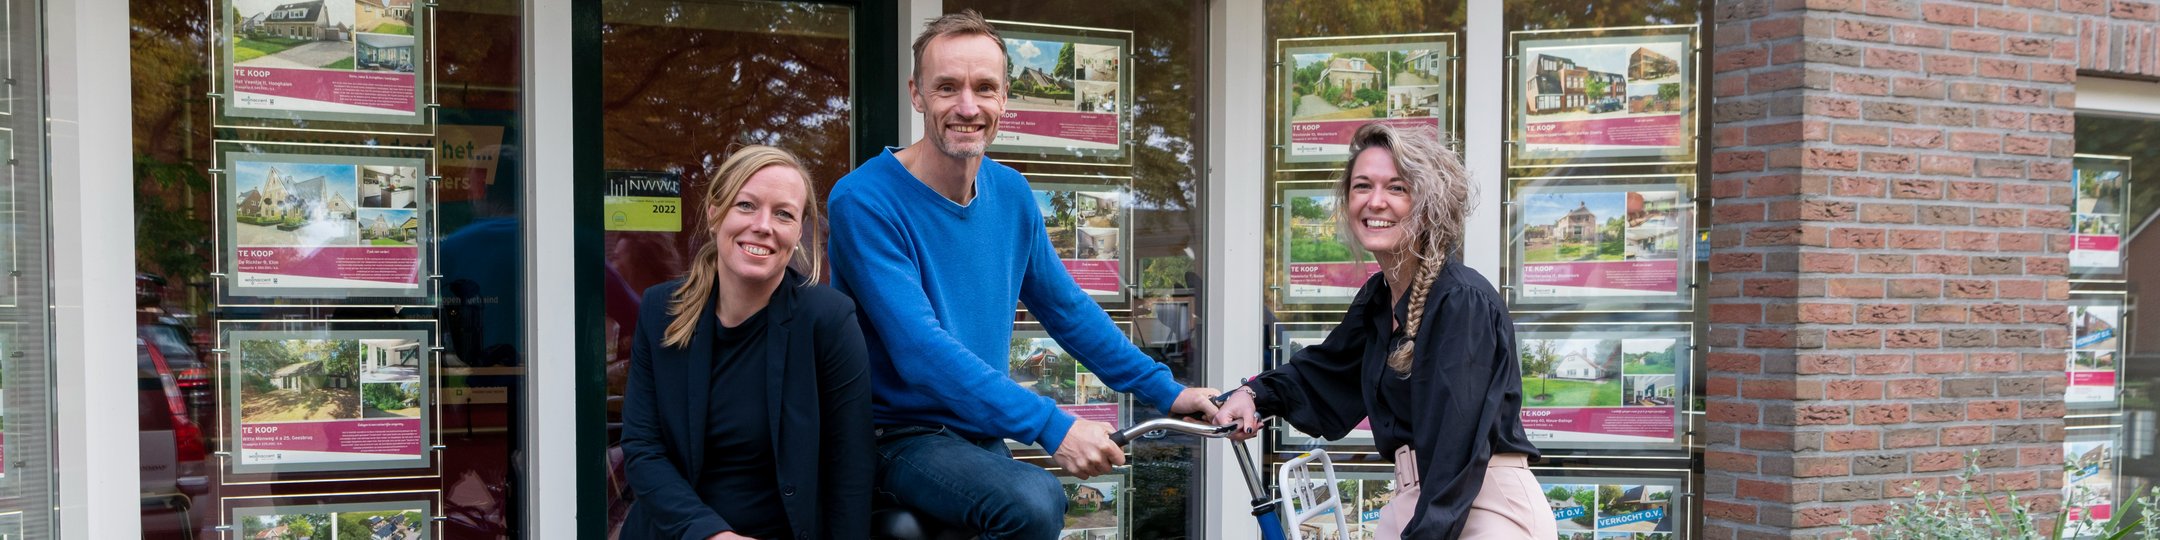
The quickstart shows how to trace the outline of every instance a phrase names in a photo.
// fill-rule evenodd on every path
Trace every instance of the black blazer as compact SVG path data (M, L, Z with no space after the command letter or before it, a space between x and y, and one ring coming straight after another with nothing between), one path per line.
M870 390L865 348L852 300L831 288L802 286L805 278L791 269L767 306L766 343L779 344L768 351L769 416L781 499L796 539L867 539L873 465ZM659 346L671 317L667 313L671 297L682 279L648 288L641 303L622 414L624 470L637 499L622 528L621 539L697 538L727 527L720 517L702 502L694 487L703 465L714 334L719 323L709 303L687 348Z

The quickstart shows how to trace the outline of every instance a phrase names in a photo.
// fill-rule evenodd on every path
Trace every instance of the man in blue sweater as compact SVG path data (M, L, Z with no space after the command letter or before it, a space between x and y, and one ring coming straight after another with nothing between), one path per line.
M873 374L873 407L880 464L876 486L899 502L937 519L982 531L985 538L1053 539L1062 527L1065 498L1061 484L1044 469L1010 459L1003 438L1053 449L1057 465L1084 479L1124 463L1123 450L1109 441L1113 426L1072 416L1009 379L1007 355L1016 302L1023 304L1067 350L1111 386L1174 414L1213 415L1212 389L1183 387L1165 367L1140 352L1071 278L1052 249L1028 183L1017 171L982 156L994 136L1006 100L1007 62L1003 40L979 15L970 11L934 19L914 42L915 72L909 83L910 99L925 121L923 138L899 150L888 149L839 181L830 196L831 248L835 284L860 304Z

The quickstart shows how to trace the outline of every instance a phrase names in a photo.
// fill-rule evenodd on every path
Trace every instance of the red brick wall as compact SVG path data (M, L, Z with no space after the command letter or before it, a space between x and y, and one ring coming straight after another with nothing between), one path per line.
M2074 89L2080 46L2074 2L2107 0L1722 0L1715 13L1711 255L1704 538L1836 538L1843 520L1868 525L1911 497L1910 484L1944 488L1975 455L1985 481L2051 512L2060 505L2063 366L2067 344L2066 279Z
M2150 1L2120 0L2060 0L2056 7L2065 14L2077 19L2079 62L2080 69L2119 75L2150 77L2160 76L2160 5ZM2059 0L2024 0L2044 4L2054 4Z

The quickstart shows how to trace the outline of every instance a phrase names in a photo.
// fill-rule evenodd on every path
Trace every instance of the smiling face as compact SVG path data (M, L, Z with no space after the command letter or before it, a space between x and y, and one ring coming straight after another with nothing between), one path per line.
M923 115L924 135L942 154L956 160L980 157L996 134L997 124L1004 111L1006 97L1004 72L1006 59L1003 44L988 36L975 34L954 34L933 38L923 50L914 80L910 80L911 103Z
M1399 225L1407 219L1411 208L1410 183L1398 171L1392 151L1386 147L1375 146L1360 152L1353 162L1347 182L1345 214L1353 236L1365 250L1376 254L1395 255L1403 248L1407 235Z
M724 205L708 205L707 222L712 224L713 240L718 247L720 274L755 282L777 281L784 273L790 258L801 241L807 182L798 170L785 166L768 166L752 175L733 198Z

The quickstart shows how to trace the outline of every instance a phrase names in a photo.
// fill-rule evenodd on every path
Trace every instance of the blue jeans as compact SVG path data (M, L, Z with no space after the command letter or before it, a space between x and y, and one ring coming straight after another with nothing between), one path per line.
M1066 498L1062 484L1045 469L1012 459L1003 440L970 441L941 427L883 427L876 441L879 460L876 489L893 497L898 503L937 520L979 531L984 539L1055 539L1063 527Z

